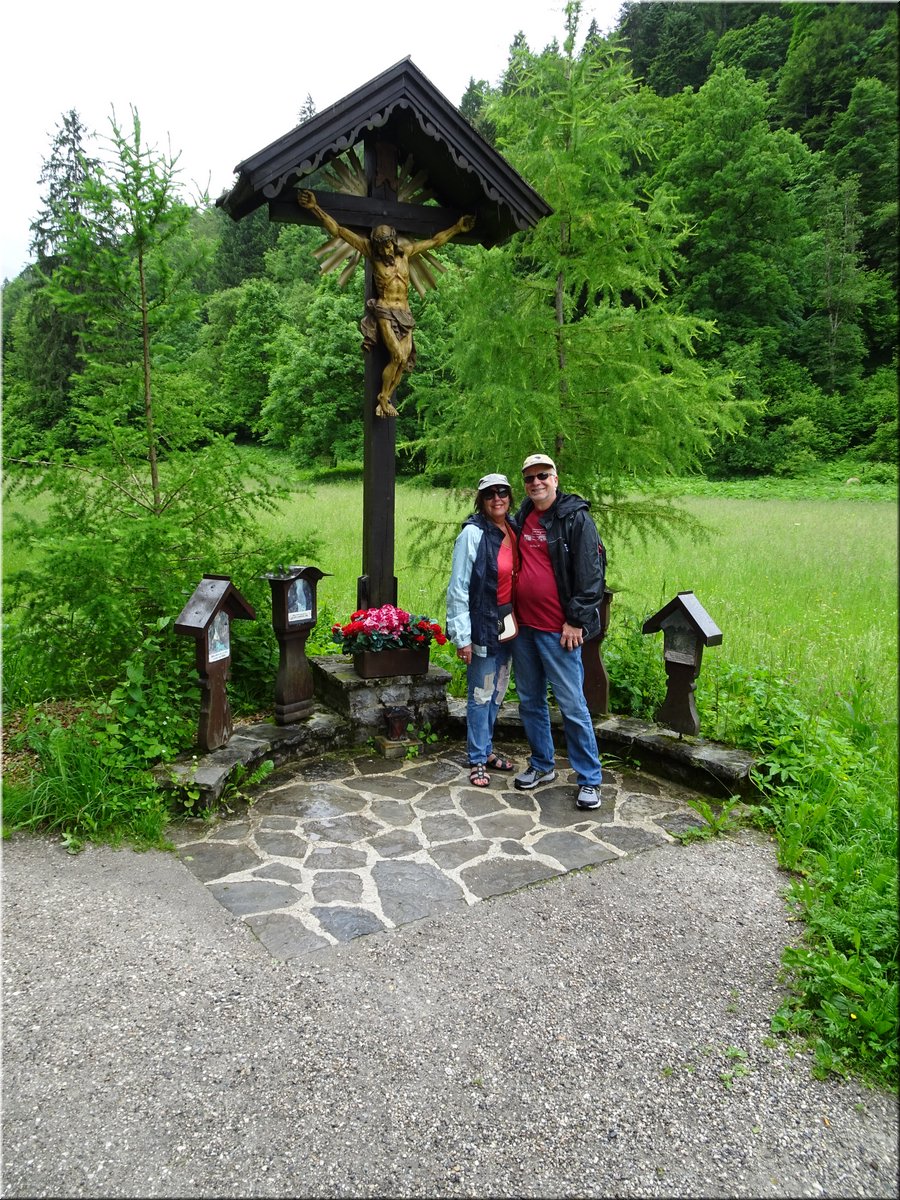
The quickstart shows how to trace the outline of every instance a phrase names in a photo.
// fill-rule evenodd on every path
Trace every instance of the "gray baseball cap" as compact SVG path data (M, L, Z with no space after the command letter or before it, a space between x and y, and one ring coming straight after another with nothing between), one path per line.
M491 486L503 486L511 488L508 478L504 475L499 473L491 473L481 478L477 485L477 491L479 492Z

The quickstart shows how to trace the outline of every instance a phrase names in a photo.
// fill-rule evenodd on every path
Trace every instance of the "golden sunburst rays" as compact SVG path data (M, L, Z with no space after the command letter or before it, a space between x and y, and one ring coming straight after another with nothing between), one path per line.
M321 184L330 191L364 197L368 193L364 167L355 149L351 148L340 157L332 160L320 174ZM312 252L319 263L321 273L325 274L342 267L338 282L342 288L353 275L362 255L339 237L330 238ZM424 204L435 197L427 185L427 174L425 170L416 171L413 159L410 155L398 170L396 181L397 198L400 202ZM420 297L436 286L435 272L444 273L447 269L431 252L427 251L414 256L409 262L410 280Z

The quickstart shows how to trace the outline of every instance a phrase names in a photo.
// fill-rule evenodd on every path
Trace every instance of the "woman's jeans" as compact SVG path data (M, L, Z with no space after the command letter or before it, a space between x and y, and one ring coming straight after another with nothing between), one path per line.
M583 693L584 674L580 648L569 652L560 645L560 634L520 626L519 634L511 645L521 721L531 750L530 763L539 772L546 773L554 769L555 757L546 689L549 682L563 719L568 758L579 785L601 786L602 775L594 727Z
M493 750L492 739L494 726L500 705L507 690L510 674L510 651L508 646L498 646L497 654L480 657L473 652L471 660L467 667L468 698L467 707L467 750L470 765L485 763Z

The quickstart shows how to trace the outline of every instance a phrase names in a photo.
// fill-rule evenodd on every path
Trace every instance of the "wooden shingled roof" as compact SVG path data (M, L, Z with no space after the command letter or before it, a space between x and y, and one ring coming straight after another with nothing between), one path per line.
M237 221L267 203L271 220L313 224L315 220L295 203L297 187L314 187L320 202L341 223L367 234L373 224L383 220L415 238L449 226L464 212L476 215L475 229L455 240L495 245L534 225L553 210L475 130L407 57L354 91L235 166L236 183L215 202ZM315 173L349 149L358 146L369 133L398 147L402 159L411 156L417 171L424 171L438 207L383 201L365 197L323 192L316 188Z

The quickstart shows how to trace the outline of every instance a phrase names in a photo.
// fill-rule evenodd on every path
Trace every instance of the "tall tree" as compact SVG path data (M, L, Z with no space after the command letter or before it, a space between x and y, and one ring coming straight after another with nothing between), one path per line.
M53 271L66 263L68 227L78 218L83 182L97 166L97 159L87 153L88 133L75 109L63 114L38 180L43 189L41 208L31 224L31 248L36 264L25 273L26 289L4 341L4 371L6 382L8 449L17 454L53 440L52 432L58 425L65 440L71 396L71 380L77 369L79 316L55 306L45 284Z
M704 456L718 431L737 425L726 378L700 364L694 353L698 341L711 332L709 325L680 313L667 303L664 277L675 269L675 246L683 229L667 198L642 197L630 166L652 150L653 132L618 47L594 41L580 56L575 50L581 5L567 4L565 47L533 56L524 46L515 47L507 79L515 82L489 106L501 151L553 206L553 214L505 247L474 253L464 288L458 289L452 360L458 383L454 393L419 397L430 414L424 437L432 467L456 466L470 472L472 460L507 466L538 447L553 453L565 481L607 508L603 522L653 520L649 505L629 508L625 497L637 481L690 469Z
M725 339L742 344L760 338L767 353L777 349L795 332L800 312L795 240L808 231L795 195L795 185L813 170L811 157L795 135L771 128L768 119L770 103L765 84L751 82L742 70L720 66L695 96L678 96L673 123L676 133L666 142L654 185L671 187L677 204L690 223L690 232L683 242L679 294L691 311L716 322Z
M13 606L23 618L17 632L19 643L38 656L51 644L59 658L60 689L76 690L112 678L139 638L178 610L204 570L221 572L253 535L255 513L269 504L275 488L262 471L236 456L230 442L210 435L205 425L203 396L177 349L197 308L192 244L183 236L192 215L178 189L176 161L144 145L138 115L134 110L128 134L112 118L111 155L80 184L77 209L68 215L61 243L64 254L48 285L56 304L80 318L80 367L75 386L79 453L65 448L18 463L10 483L50 494L45 519L25 526L25 542L40 551L12 583Z

